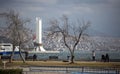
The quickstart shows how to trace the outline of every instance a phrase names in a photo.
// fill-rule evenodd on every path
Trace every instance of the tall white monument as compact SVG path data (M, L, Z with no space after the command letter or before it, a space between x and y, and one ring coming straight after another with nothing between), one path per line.
M42 41L42 20L40 18L36 17L36 43L38 44L36 48L36 51L47 51L43 48Z

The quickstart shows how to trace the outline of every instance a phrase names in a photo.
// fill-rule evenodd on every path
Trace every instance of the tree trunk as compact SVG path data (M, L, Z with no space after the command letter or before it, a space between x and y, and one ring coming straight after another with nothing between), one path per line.
M13 59L15 48L14 44L13 46L13 50L10 56L9 62L11 63L13 60Z
M20 47L19 49L19 54L23 62L24 63L25 63L25 59L22 54Z
M74 63L74 56L75 55L71 54L71 60L70 64Z

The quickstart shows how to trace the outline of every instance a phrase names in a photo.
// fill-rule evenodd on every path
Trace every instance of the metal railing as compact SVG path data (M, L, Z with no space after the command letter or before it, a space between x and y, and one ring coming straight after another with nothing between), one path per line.
M68 67L69 66L65 67L61 66L63 67L59 66L40 66L38 67L29 67L29 71L23 71L23 74L74 74L73 72L76 72L74 73L76 74L76 73L81 74L87 73L88 74L120 74L120 71L118 69L114 68L103 68L89 67L79 67L70 66Z

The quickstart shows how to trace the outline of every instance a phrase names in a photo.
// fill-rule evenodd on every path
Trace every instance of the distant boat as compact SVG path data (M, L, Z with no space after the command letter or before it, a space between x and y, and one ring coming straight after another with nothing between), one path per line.
M13 49L13 45L10 43L0 43L0 55L8 55L12 53ZM18 54L19 52L18 46L16 46L15 49L14 54Z

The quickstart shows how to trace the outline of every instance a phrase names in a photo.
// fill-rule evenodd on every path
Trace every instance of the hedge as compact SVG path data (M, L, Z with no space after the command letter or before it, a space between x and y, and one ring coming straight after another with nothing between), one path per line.
M0 69L0 74L22 74L22 69Z

